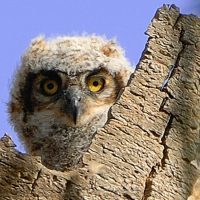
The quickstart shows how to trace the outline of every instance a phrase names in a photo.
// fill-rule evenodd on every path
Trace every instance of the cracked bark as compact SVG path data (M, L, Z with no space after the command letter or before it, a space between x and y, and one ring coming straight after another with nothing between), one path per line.
M105 127L99 130L90 147L89 151L84 155L83 159L85 166L70 172L61 172L49 170L42 165L39 158L19 153L15 149L9 137L4 137L0 142L0 199L14 199L18 200L27 199L60 199L85 199L98 200L102 199L131 200L173 200L186 199L193 191L193 196L190 196L190 200L200 200L200 179L196 180L200 175L199 170L191 163L195 158L196 144L199 140L200 125L200 110L199 106L200 98L200 19L194 16L180 14L178 8L174 6L162 6L156 13L146 33L149 38L134 75L118 101L111 109L110 118Z

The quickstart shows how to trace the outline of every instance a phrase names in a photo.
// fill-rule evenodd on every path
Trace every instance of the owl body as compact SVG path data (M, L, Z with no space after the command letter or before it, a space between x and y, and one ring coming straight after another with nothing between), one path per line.
M10 119L16 131L30 154L41 156L43 164L52 169L62 170L81 163L82 156L89 146L98 128L103 127L107 120L108 111L116 100L121 89L126 86L128 80L133 70L127 59L125 58L123 50L117 45L115 41L110 41L98 36L75 36L71 37L61 37L50 39L46 39L41 37L34 39L22 58L22 60L13 83L9 105Z

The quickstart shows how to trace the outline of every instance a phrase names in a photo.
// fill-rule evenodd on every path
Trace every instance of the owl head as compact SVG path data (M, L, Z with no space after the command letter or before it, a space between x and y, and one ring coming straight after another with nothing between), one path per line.
M107 119L107 114L109 109L116 100L120 90L125 86L133 70L131 65L125 57L122 48L119 47L114 40L108 40L104 38L96 36L74 36L70 37L61 37L46 39L42 37L34 39L22 57L21 62L14 79L11 91L9 106L10 119L20 137L24 142L26 147L29 152L36 152L36 146L37 141L45 141L59 129L65 129L73 130L68 134L73 135L80 134L78 130L83 130L82 127L88 127L88 125L95 127L100 127L104 125Z

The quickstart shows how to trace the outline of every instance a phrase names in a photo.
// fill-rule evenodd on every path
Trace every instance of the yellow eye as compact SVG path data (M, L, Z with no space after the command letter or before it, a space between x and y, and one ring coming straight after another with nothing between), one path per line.
M56 80L50 79L46 79L48 80L43 80L45 81L41 84L41 88L42 90L45 94L50 96L55 94L58 90L59 86L58 87L58 82Z
M90 77L87 82L88 87L91 92L98 92L104 88L105 84L105 80L101 77L93 76L94 77Z

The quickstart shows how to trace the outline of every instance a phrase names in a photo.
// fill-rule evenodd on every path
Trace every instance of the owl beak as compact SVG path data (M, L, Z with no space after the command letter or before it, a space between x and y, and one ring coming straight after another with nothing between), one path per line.
M75 87L72 87L64 91L65 108L65 109L69 114L72 118L75 125L77 124L78 118L80 114L80 103L82 94L80 90L79 89Z
M77 124L77 120L79 115L80 107L79 100L74 98L72 101L71 105L72 107L71 111L73 112L71 112L73 119L74 123Z

